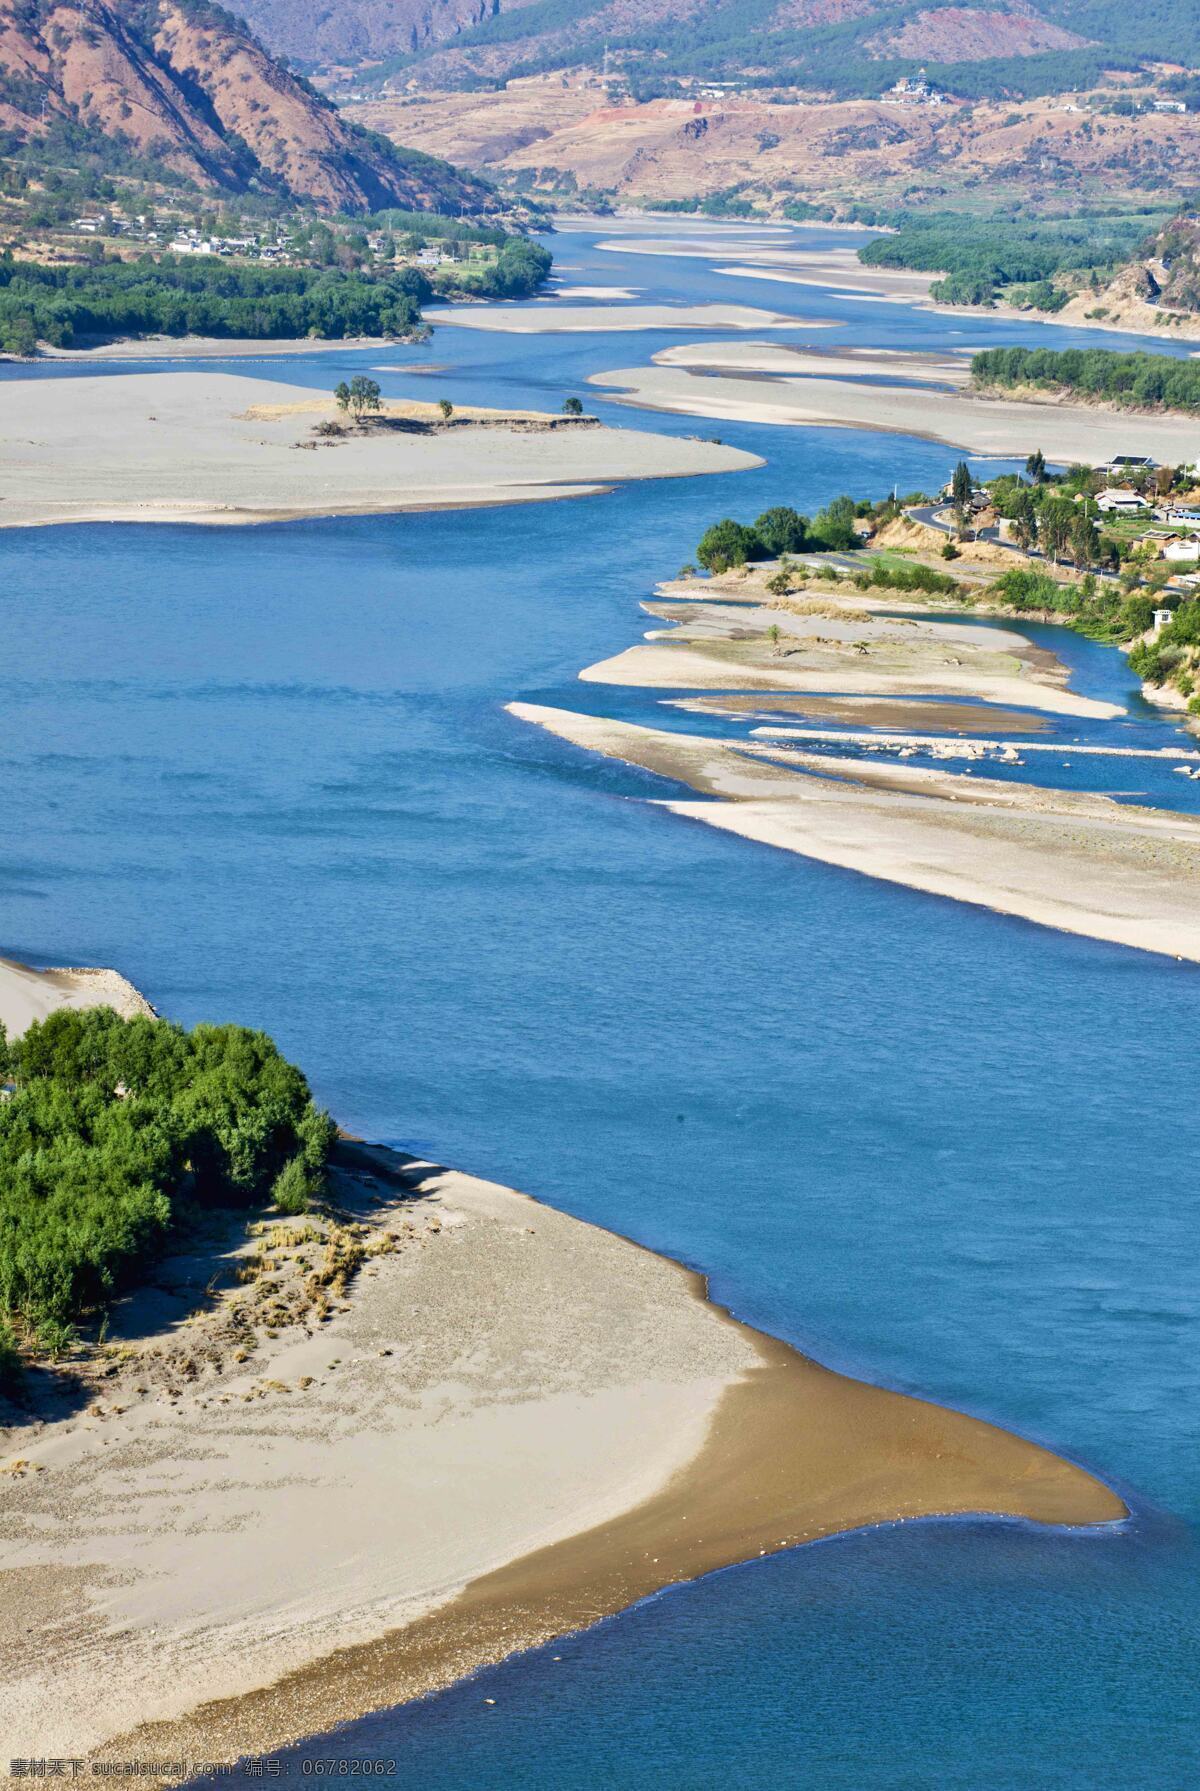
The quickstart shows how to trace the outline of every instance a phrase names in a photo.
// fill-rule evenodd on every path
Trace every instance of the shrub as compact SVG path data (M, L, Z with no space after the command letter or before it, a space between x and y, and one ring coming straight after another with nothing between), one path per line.
M301 1156L297 1155L288 1160L276 1178L271 1191L272 1204L282 1213L293 1216L307 1212L315 1190L313 1182Z
M6 1319L0 1319L0 1391L11 1392L17 1387L21 1378L22 1366L15 1335L11 1325Z

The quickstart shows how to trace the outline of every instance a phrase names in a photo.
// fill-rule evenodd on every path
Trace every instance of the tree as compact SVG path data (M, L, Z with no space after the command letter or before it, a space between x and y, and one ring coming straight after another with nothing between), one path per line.
M965 461L960 461L955 468L952 479L951 494L955 509L965 513L971 505L974 483L970 469Z
M1046 474L1046 461L1043 453L1039 448L1027 458L1025 471L1035 484L1040 485L1045 482Z
M1082 506L1079 506L1070 525L1068 545L1073 562L1079 571L1091 567L1099 557L1100 545L1095 524Z
M454 410L453 403L444 397L438 400L438 406L444 421L448 421L452 417Z
M1056 498L1050 499L1041 506L1039 530L1044 551L1052 557L1056 563L1067 548L1077 513L1073 504Z
M361 422L365 412L378 412L381 408L381 388L378 382L365 375L355 375L349 383L340 382L333 393L340 408L351 413L357 422Z
M709 571L720 572L764 556L763 545L754 531L730 518L724 518L706 531L697 548L696 559Z
M22 358L31 358L37 353L37 331L32 319L27 315L19 314L8 318L0 318L0 352Z
M778 506L765 511L754 524L754 530L769 555L777 557L787 553L804 551L809 535L809 523L807 518L789 506Z
M860 538L855 524L856 514L853 500L847 495L833 500L814 520L813 527L814 535L821 546L834 551L846 551L860 546Z
M571 396L564 401L563 410L566 415L574 417L583 416L584 410L582 400L575 396Z
M1038 538L1038 522L1037 511L1030 493L1021 487L1014 495L1011 505L1011 517L1014 527L1014 534L1018 544L1024 551L1029 552L1036 546Z

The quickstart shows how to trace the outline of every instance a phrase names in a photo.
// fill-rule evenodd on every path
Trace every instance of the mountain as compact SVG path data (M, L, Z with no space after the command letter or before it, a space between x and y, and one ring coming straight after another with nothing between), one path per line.
M335 6L331 0L251 0L244 9L255 31L279 53L308 63L328 65L422 52L458 36L500 12L501 0L342 0ZM530 4L533 0L504 0L505 12Z
M388 59L372 78L399 73L427 87L491 84L510 77L608 64L628 76L636 97L669 94L680 79L737 80L761 87L789 83L844 95L877 93L892 80L925 67L934 80L965 96L1032 95L1091 85L1109 68L1135 68L1149 59L1183 62L1200 37L1200 0L1144 0L1136 8L1121 0L917 0L343 0L336 13L326 0L251 0L252 17L271 41L282 43L303 15L311 22L305 42L318 53L331 32L346 55Z
M360 212L387 208L489 211L500 204L488 186L421 152L408 151L349 122L322 96L278 61L238 19L201 0L0 0L0 148L41 143L60 160L80 151L141 172L165 171L208 189L274 191L329 211Z

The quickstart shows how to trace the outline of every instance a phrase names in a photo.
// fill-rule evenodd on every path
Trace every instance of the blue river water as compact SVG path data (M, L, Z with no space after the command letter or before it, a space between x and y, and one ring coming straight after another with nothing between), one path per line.
M1198 1782L1200 1296L1196 1272L1196 967L1057 933L779 853L666 814L642 801L671 787L525 728L502 709L514 697L697 725L647 698L578 685L578 668L635 640L643 600L716 516L941 483L957 455L918 438L721 423L719 434L768 462L751 473L628 485L605 497L490 510L235 529L96 527L0 532L0 747L9 846L0 865L1 951L33 961L116 964L168 1015L266 1026L346 1126L514 1185L706 1270L717 1299L833 1366L980 1414L1046 1443L1115 1484L1134 1513L1126 1525L1084 1533L973 1519L880 1528L718 1574L415 1705L375 1716L294 1755L394 1759L396 1779L438 1791L789 1786L834 1791L1182 1791ZM441 328L428 348L268 361L242 370L314 386L386 362L385 392L543 405L679 339L679 332L535 337ZM1025 322L974 321L718 273L710 260L606 252L616 225L554 238L564 283L629 283L645 300L736 301L842 321L823 344L937 345L1112 340ZM1065 747L1081 738L1178 745L1176 727L1143 707L1120 654L1052 631L1079 688L1129 704L1123 723L1058 724ZM1131 761L1075 761L1052 776L1195 807L1194 785ZM704 426L602 403L596 409L630 427L694 434Z

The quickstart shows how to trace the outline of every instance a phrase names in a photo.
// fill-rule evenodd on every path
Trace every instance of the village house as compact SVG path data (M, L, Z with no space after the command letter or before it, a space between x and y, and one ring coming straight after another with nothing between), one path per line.
M1099 493L1096 499L1097 509L1103 514L1132 515L1141 515L1151 511L1152 507L1148 500L1132 490L1108 488Z

